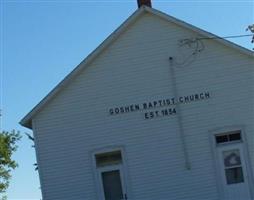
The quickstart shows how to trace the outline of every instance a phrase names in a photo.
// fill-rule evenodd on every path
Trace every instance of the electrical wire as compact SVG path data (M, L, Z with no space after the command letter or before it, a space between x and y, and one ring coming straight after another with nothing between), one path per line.
M243 35L234 35L222 37L217 36L207 37L202 37L190 38L182 39L178 41L179 52L182 58L184 58L185 57L182 62L177 61L177 60L178 59L174 60L174 64L178 67L183 67L187 65L189 65L195 61L197 57L197 55L205 49L205 44L204 46L203 40L211 40L233 38L248 37L252 36L254 39L254 34L247 34ZM188 48L188 49L192 48L194 50L186 57L186 55L182 52L184 48Z
M187 65L189 65L194 62L197 56L197 54L203 51L205 47L202 41L196 38L194 39L187 39L179 40L178 47L179 45L179 53L183 59L185 56L185 59L181 62L180 62L176 60L175 59L174 64L178 67L183 67ZM186 48L192 49L192 50L188 56L185 55L185 53L183 53L183 49Z
M213 39L223 39L234 38L247 37L254 36L254 34L247 34L243 35L236 35L221 37L217 36L211 37L195 38L198 40L205 40L208 39L206 40Z

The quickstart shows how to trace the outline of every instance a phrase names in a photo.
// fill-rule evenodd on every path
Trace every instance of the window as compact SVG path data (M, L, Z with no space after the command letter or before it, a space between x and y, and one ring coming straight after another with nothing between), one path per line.
M96 166L99 167L107 166L111 165L120 164L122 163L122 158L121 151L119 150L117 151L109 152L98 154L95 155L96 161Z
M224 151L223 153L223 157L225 173L227 184L234 184L244 182L241 159L240 157L240 153L238 149L233 149L235 150Z
M216 144L226 143L231 142L237 141L241 141L241 132L239 131L236 131L228 133L217 135L215 136L216 140Z

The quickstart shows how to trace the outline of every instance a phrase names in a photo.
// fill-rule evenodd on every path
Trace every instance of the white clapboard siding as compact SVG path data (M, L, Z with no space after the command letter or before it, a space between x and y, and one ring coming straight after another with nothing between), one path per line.
M145 120L143 112L135 112L113 116L109 116L109 108L126 105L173 97L171 78L168 57L172 56L180 62L182 58L177 45L179 39L198 37L195 33L147 13L142 16L102 53L33 118L33 126L36 142L37 157L40 168L40 176L44 200L67 200L74 199L93 200L97 198L96 186L92 164L92 152L98 148L110 146L124 146L132 200L154 200L158 199L173 200L215 200L219 198L211 146L209 130L225 126L238 125L244 126L252 165L254 167L254 118L253 97L254 91L253 87L254 71L253 60L247 56L220 44L212 40L204 41L205 47L204 51L200 53L192 64L176 69L177 88L180 96L201 92L209 91L211 96L209 100L190 103L181 106L184 130L186 135L186 142L192 168L185 170L184 161L176 116L164 117L159 119Z

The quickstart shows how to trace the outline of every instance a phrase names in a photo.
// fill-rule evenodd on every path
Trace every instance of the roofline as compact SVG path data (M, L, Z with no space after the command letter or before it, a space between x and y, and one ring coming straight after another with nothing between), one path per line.
M23 126L32 129L32 118L43 108L46 103L50 100L69 83L72 79L74 77L81 71L90 63L100 54L107 48L109 44L117 39L121 34L121 33L125 31L129 25L135 22L139 15L140 15L145 11L145 7L143 6L137 10L128 18L114 31L93 51L75 68L58 84L48 93L48 95L43 98L28 114L23 117L19 123Z
M236 44L221 37L212 33L206 31L190 24L174 17L164 13L158 10L147 7L144 9L156 15L165 20L169 21L186 28L198 33L208 38L219 38L217 39L213 39L223 44L228 47L233 48L247 55L252 57L254 56L254 52L246 48Z
M214 39L228 47L235 49L246 55L253 57L254 53L252 51L238 45L234 43L219 37L218 36L203 30L185 22L163 13L155 9L146 6L142 6L137 10L128 18L94 50L70 73L56 86L50 91L48 95L43 98L19 123L23 126L32 129L32 119L45 105L47 103L59 92L81 71L99 55L114 41L126 30L128 26L135 22L138 17L142 14L146 12L151 13L165 20L176 24L191 30L200 34L206 37L218 37L218 39Z

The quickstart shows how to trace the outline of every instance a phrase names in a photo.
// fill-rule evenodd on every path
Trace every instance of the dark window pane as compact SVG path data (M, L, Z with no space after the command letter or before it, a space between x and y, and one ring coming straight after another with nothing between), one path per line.
M231 167L235 166L239 165L237 166L241 165L241 161L240 154L239 150L235 149L236 150L225 151L223 152L224 164L225 167Z
M123 199L122 185L121 184L120 172L119 170L115 170L113 171L103 172L102 175L103 186L105 198L105 200L119 200Z
M221 136L216 136L216 143L221 143L228 142L228 136L226 135L219 135Z
M241 140L241 134L239 133L235 133L233 134L229 134L229 141L232 141Z
M109 152L95 155L96 159L96 163L97 167L101 167L104 166L117 164L122 163L122 160L121 151L115 151L113 152Z
M237 167L235 168L225 169L226 178L227 182L227 184L233 184L240 183L244 182L243 172L242 171L242 167Z

